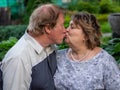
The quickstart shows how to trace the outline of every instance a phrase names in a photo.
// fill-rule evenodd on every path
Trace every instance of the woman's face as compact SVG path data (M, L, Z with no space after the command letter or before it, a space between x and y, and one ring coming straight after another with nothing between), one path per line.
M76 26L72 20L71 20L68 28L67 29L67 33L65 41L68 45L72 45L70 44L75 45L82 45L83 44L85 39L83 31L81 27L80 26Z

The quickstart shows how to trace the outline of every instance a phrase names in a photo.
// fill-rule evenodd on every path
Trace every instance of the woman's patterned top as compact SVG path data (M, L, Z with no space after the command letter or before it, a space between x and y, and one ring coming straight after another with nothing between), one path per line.
M90 60L82 61L77 62L70 59L67 55L67 49L63 49L65 50L59 50L57 53L57 65L58 67L56 72L54 76L55 85L57 90L120 90L120 71L114 58L104 50L103 49L95 56L91 59Z

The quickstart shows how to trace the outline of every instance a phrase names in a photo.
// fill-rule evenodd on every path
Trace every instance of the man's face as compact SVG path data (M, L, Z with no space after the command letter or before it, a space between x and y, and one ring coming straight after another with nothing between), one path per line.
M51 29L51 33L49 39L51 40L52 44L61 44L65 36L66 30L64 26L64 15L62 14L60 14L57 21L56 25L53 29L52 31Z

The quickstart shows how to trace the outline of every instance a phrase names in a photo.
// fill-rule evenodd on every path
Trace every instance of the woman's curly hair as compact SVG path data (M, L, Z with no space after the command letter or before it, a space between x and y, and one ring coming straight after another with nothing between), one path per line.
M72 16L72 19L76 26L80 26L82 28L83 32L85 35L86 40L85 43L88 48L91 49L95 48L96 46L100 46L101 42L100 44L100 39L102 35L100 30L100 26L95 16L89 13L85 12L80 12Z

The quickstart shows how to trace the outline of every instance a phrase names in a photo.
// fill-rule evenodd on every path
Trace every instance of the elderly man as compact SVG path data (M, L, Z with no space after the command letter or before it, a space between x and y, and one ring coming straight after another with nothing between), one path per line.
M51 4L44 4L34 10L30 17L29 24L24 35L21 38L8 52L5 56L2 62L1 69L2 73L3 85L3 90L55 90L54 82L53 77L54 74L56 69L56 54L54 46L54 44L61 44L65 35L66 31L64 27L64 10L59 7L55 5Z

